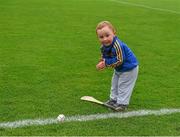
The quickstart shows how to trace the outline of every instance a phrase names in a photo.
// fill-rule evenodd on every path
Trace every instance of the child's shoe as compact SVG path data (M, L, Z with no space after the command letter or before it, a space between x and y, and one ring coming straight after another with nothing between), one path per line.
M114 107L116 111L123 111L127 110L128 105L120 104L116 104L118 103L114 104Z
M116 104L116 100L111 99L106 102L105 103L106 105L113 106Z

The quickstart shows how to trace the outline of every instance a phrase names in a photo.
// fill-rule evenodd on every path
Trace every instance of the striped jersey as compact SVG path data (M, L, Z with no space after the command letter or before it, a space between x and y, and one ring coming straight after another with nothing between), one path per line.
M128 46L127 48L127 45L120 40L119 40L117 36L115 36L111 45L107 46L103 45L101 47L102 58L106 60L105 61L106 67L111 67L115 69L115 70L119 72L123 72L128 71L134 68L138 65L138 62L134 54Z

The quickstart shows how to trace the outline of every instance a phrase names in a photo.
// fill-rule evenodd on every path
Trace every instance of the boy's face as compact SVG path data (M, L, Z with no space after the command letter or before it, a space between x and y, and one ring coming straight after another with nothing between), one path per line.
M97 35L99 40L102 45L109 46L113 41L113 39L115 35L111 28L110 28L107 26L103 27L102 29L98 29L97 31Z

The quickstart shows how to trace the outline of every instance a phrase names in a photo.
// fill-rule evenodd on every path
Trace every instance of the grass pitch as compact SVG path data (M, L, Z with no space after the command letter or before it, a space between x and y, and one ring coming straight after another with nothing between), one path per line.
M80 97L86 95L91 95L103 101L108 99L112 73L111 68L101 72L96 71L95 66L99 59L100 54L99 47L95 32L96 25L99 21L108 20L112 22L117 29L118 35L133 51L136 55L140 64L140 71L136 86L134 90L129 108L129 110L171 108L180 108L180 70L179 38L180 30L180 0L139 0L135 1L131 0L102 0L25 0L6 0L0 2L0 122L4 122L28 119L56 117L61 113L69 116L74 115L105 113L112 112L105 108L81 101ZM122 119L113 119L84 122L75 122L42 126L35 126L13 129L0 128L0 135L73 135L77 136L82 135L135 135L180 135L180 118L178 113L166 116L152 116ZM154 8L171 10L177 12L175 13L154 9ZM123 5L122 1L127 3Z

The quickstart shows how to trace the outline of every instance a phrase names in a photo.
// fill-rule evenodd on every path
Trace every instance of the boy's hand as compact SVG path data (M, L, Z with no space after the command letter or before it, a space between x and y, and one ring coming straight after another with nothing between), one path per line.
M105 60L103 60L99 62L96 66L97 70L103 70L105 67Z

